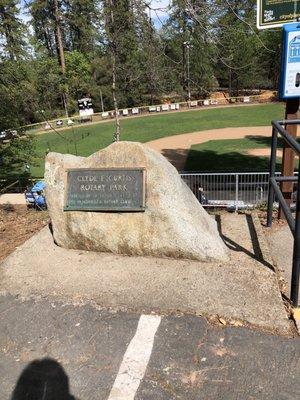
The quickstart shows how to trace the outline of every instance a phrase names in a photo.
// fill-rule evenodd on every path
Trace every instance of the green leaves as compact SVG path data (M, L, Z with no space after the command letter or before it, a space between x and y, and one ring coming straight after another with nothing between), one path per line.
M19 10L17 6L18 1L14 0L2 0L0 4L0 41L2 49L1 56L2 59L18 60L22 58L26 55L26 29L25 25L21 21L19 14Z
M1 166L1 175L10 175L19 174L25 171L26 165L32 166L36 165L36 155L34 149L34 140L29 137L21 137L16 139L10 140L9 143L0 142L0 157L2 165Z

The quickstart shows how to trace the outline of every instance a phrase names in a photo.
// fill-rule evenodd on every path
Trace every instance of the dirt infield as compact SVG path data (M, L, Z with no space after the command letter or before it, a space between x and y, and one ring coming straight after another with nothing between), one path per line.
M256 136L271 137L272 131L272 126L262 126L260 127L244 127L230 128L216 129L166 137L146 143L149 147L160 152L162 154L181 172L184 168L189 149L193 145L200 144L211 140L234 139L241 139L250 136ZM269 153L269 149L256 149L260 151L263 150ZM262 155L260 154L252 154L255 155Z

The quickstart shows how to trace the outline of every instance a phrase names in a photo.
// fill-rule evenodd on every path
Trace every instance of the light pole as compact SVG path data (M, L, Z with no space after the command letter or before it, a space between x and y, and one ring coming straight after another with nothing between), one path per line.
M104 112L104 107L103 100L102 91L100 88L100 94L101 104L102 112Z
M185 46L187 50L187 82L188 100L188 104L190 108L191 99L190 82L190 50L189 52L190 47L190 43L187 41L186 41L182 43Z

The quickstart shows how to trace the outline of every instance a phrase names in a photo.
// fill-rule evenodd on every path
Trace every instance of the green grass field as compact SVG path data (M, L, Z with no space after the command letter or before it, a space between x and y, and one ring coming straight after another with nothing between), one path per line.
M268 171L269 167L269 158L262 156L255 156L247 154L247 150L253 149L266 148L270 149L271 145L271 138L263 137L256 137L255 136L242 139L234 139L210 141L202 144L192 146L189 152L185 167L185 171L212 172L251 172ZM278 138L278 148L283 148L283 141ZM281 164L281 158L278 158L277 167L276 165L277 170L280 170Z
M277 104L270 104L246 107L237 107L201 110L166 114L160 114L153 116L141 117L121 120L121 140L146 142L168 136L198 131L228 127L251 126L258 126L269 125L272 119L282 119L284 115L284 108L283 104L275 103ZM114 130L114 121L109 121L104 123L82 126L66 130L59 130L60 135L53 132L49 132L36 136L37 166L32 167L31 171L33 176L42 176L44 172L44 158L47 150L64 153L77 154L83 156L87 156L100 149L112 143L112 139Z

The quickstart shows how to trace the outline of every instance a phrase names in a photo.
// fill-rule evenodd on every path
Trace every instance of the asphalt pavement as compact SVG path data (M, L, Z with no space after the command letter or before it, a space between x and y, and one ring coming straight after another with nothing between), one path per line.
M45 298L25 300L7 295L0 297L0 342L1 346L0 365L1 376L0 399L27 400L88 400L121 399L152 400L187 399L192 400L207 399L252 399L297 399L300 395L300 338L278 336L243 327L233 327L211 324L205 318L189 315L154 315L144 316L134 313L103 309L89 304L69 304ZM141 318L156 318L150 337L142 330L151 328L151 324L141 326ZM127 389L125 397L118 388L125 384ZM147 349L151 350L146 358Z

